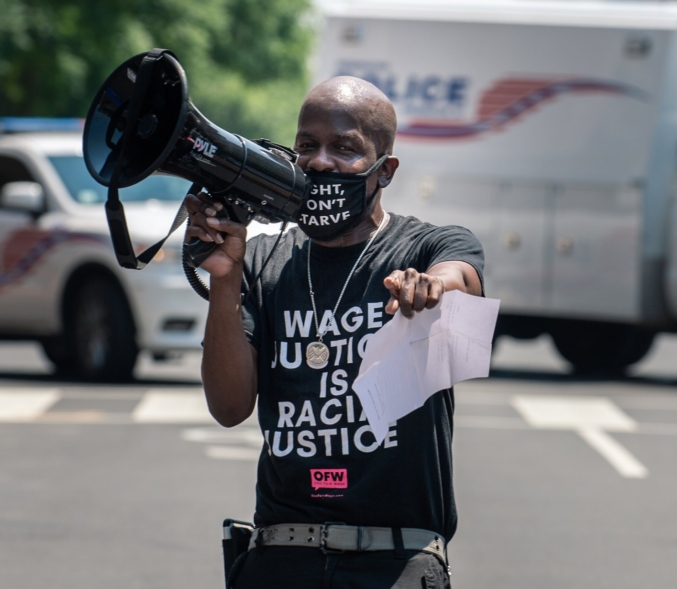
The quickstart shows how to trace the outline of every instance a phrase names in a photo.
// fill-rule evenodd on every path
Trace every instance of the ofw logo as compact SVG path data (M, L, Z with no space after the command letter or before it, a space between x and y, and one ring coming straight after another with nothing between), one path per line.
M316 491L321 488L348 488L348 476L347 469L311 469L311 484L314 490Z

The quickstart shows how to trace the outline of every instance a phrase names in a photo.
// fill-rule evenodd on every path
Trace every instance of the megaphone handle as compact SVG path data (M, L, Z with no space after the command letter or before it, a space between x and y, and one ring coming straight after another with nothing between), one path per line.
M184 257L189 266L195 268L199 267L218 245L212 242L206 242L197 238L192 241L184 245ZM246 226L251 218L251 209L245 206L241 206L222 202L223 208L217 212L217 217L222 218L229 219Z

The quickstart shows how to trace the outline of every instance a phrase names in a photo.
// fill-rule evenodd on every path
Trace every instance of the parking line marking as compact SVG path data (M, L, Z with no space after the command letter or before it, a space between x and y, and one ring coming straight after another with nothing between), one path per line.
M72 400L111 400L115 401L122 400L140 400L143 396L144 392L126 392L122 391L116 392L107 392L95 390L79 391L69 391L67 390L62 392L62 398Z
M606 397L580 396L537 396L517 395L512 398L512 405L533 428L552 430L571 430L576 432L594 449L598 452L625 478L646 478L648 471L633 455L618 442L607 434L606 431L627 432L637 432L637 423Z
M506 393L500 392L476 390L466 391L465 390L461 391L455 391L455 400L458 405L504 405L509 404L509 397Z
M582 428L578 431L579 435L592 447L598 452L618 471L621 476L628 478L636 478L640 479L648 477L648 469L635 458L627 449L601 429L589 427Z
M0 392L0 422L6 423L13 422L30 422L40 417L61 398L58 389L49 390L41 389L17 389L10 392Z
M79 410L77 411L53 411L45 413L34 420L33 423L40 424L90 424L105 425L132 424L129 413L107 412L95 410Z
M518 429L522 430L526 429L531 430L532 426L528 425L523 419L506 417L484 416L463 416L454 416L454 427L463 428L486 429Z
M234 446L209 446L204 450L207 456L214 459L250 461L258 461L262 450L256 450L251 448Z
M210 423L214 425L215 421L208 410L204 394L194 392L195 388L191 388L189 392L166 392L166 389L151 389L143 397L132 413L132 420L137 423Z
M513 406L527 422L535 428L546 429L564 429L577 430L587 427L591 427L609 431L634 431L637 425L635 421L625 413L607 397L542 395L537 396L525 395L515 395L511 401Z
M186 429L181 432L181 438L186 441L202 443L231 443L231 442L248 444L254 447L261 447L264 439L259 429L255 427L241 426L239 427L230 429L210 428L194 428Z

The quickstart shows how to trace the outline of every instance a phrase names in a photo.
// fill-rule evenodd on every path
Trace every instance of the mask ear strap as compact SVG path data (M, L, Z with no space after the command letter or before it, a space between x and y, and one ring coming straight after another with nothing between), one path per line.
M380 158L379 158L371 168L364 173L359 175L369 176L379 169L382 164L387 160L389 154L385 154ZM365 197L365 201L364 210L368 209L376 195L381 187L377 181L376 187L372 193L369 197Z
M388 154L385 154L379 158L368 170L362 173L356 174L356 176L363 177L367 178L368 177L380 168L381 165L387 160L389 156Z

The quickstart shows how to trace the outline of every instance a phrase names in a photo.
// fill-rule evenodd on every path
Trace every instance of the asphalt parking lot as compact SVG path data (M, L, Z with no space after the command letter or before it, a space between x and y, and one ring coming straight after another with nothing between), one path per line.
M134 383L116 388L55 380L33 346L0 345L0 496L0 586L25 588L146 587L221 587L220 523L224 516L251 519L256 461L262 442L254 419L228 431L216 425L206 411L199 383L199 357L189 357L168 366L142 361ZM627 588L641 586L672 588L677 575L677 478L675 471L677 447L677 366L672 369L676 343L668 337L631 376L615 380L573 378L545 341L498 343L492 378L458 385L455 443L455 482L460 518L459 529L450 547L455 588Z

